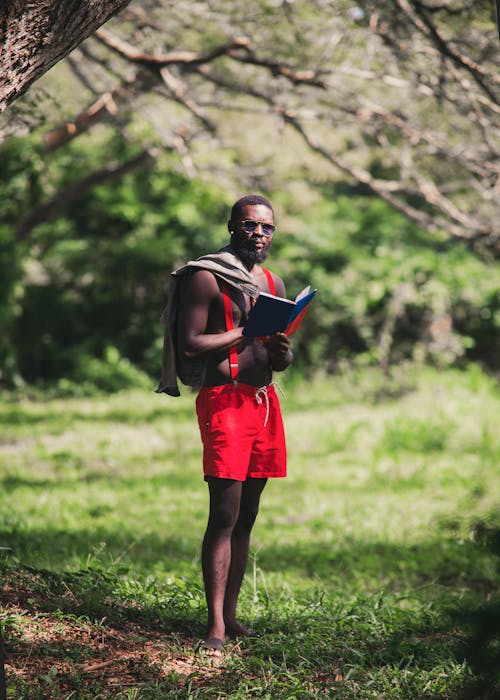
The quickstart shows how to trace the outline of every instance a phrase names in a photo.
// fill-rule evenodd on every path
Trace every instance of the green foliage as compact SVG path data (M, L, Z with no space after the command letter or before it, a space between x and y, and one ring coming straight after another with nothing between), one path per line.
M300 341L300 355L312 366L333 369L354 358L358 364L375 363L385 367L411 359L419 361L427 359L442 365L452 364L463 357L480 360L490 367L498 367L498 358L495 350L500 316L500 288L496 267L477 258L464 243L451 240L445 235L434 237L418 228L378 199L353 193L342 193L342 187L324 191L313 212L293 212L293 203L284 199L283 207L291 207L290 225L294 233L287 240L275 242L281 264L289 288L294 289L308 281L319 290L317 302L306 322L306 329Z
M112 391L130 385L144 386L146 373L152 385L158 376L163 328L159 322L169 272L178 265L227 243L225 224L230 203L216 186L189 179L177 172L170 157L163 155L154 163L132 170L120 178L85 189L67 207L58 205L57 214L27 230L23 229L26 214L35 212L51 197L80 182L107 162L123 163L137 155L136 147L107 132L81 138L48 158L34 138L5 140L0 155L5 166L0 189L4 217L0 230L0 320L5 331L0 337L0 382L5 386L19 386L23 383L58 386L62 393L87 393L93 388ZM473 358L494 369L499 364L495 347L500 309L500 292L495 269L469 251L466 245L421 231L378 199L339 186L319 189L312 204L304 209L285 191L272 196L281 215L269 265L284 277L290 297L309 282L320 291L303 327L295 339L296 369L312 373L318 370L335 371L354 361L358 365L377 364L386 369L401 362L430 360L442 366ZM119 360L110 360L109 347Z
M112 365L105 356L107 347L114 347L121 356L156 377L159 361L158 339L163 331L159 322L169 270L187 259L224 244L225 235L216 229L224 219L226 210L216 189L185 178L174 171L166 158L151 167L135 171L114 182L97 186L90 191L83 190L81 196L56 219L41 223L31 232L29 241L15 243L11 236L8 240L10 255L3 265L10 273L2 279L5 288L0 305L3 314L9 314L11 337L10 358L23 378L29 382L56 381L85 382L112 390L124 385L119 377L104 379L105 365L110 369ZM11 142L4 147L11 158L22 150L26 164L21 184L9 181L5 197L14 189L20 191L19 197L10 197L7 211L11 229L21 217L27 200L36 208L51 191L56 192L78 181L98 164L104 155L119 162L135 155L133 148L115 138L103 148L82 141L55 155L46 171L40 172L38 158L28 158L29 144L23 141L15 142L19 149L10 154ZM12 303L16 286L19 299L17 306ZM33 180L37 182L36 192L28 192ZM17 266L13 264L14 254L19 259Z
M0 384L17 384L20 379L18 372L16 343L12 336L16 320L21 312L21 302L23 293L22 274L22 267L25 250L17 244L13 231L17 221L26 209L39 203L42 193L39 178L43 166L41 160L39 150L30 143L16 139L9 139L1 145L0 198L0 329Z
M78 355L76 365L70 379L62 377L58 380L55 389L59 396L72 396L93 395L97 392L109 393L130 388L136 388L151 389L151 378L135 366L126 358L122 357L116 347L106 346L101 360L91 356Z

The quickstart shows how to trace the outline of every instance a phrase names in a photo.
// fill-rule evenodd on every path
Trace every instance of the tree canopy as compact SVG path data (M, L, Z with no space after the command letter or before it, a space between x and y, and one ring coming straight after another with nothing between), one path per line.
M231 201L245 191L263 191L275 201L281 230L275 244L277 265L292 293L309 281L321 288L317 311L308 319L310 343L299 340L304 365L333 369L346 357L388 366L393 362L421 355L452 363L465 355L496 367L492 349L500 297L493 266L498 254L497 208L498 180L498 38L491 5L483 0L384 0L380 2L337 0L261 0L250 7L242 2L163 1L132 3L72 51L0 115L2 181L0 317L6 330L0 341L0 363L5 384L20 376L31 381L102 372L101 361L125 377L135 366L153 375L158 361L160 330L157 323L166 275L175 264L225 242L221 227ZM79 42L74 32L66 48Z
M132 4L80 46L66 61L65 85L76 80L75 98L64 109L52 111L51 122L64 112L68 116L58 124L50 124L44 139L49 151L61 146L104 119L112 120L115 128L125 130L146 122L152 127L147 142L177 150L189 175L208 170L223 181L236 163L243 188L275 186L285 170L293 169L293 177L325 180L343 177L360 184L428 231L442 231L495 248L499 244L494 223L498 176L498 40L492 5L484 0L448 0L442 3L417 0L385 0L381 2L338 0L303 0L289 1L262 0L249 8L245 2L163 2Z

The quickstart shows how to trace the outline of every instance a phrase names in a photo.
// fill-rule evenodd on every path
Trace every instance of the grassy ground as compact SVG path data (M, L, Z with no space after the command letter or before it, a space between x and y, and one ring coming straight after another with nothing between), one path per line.
M426 371L389 380L372 371L306 383L283 376L287 398L283 404L289 444L289 478L268 483L254 534L251 560L241 597L241 618L263 636L229 645L221 661L204 657L193 648L204 629L205 611L198 556L207 510L206 487L200 475L200 449L191 393L177 399L140 392L84 399L49 400L7 399L0 401L0 459L2 464L0 498L0 621L5 644L8 691L16 700L60 698L233 698L446 699L498 698L499 639L498 512L500 435L498 431L499 395L493 381L472 366L466 373Z

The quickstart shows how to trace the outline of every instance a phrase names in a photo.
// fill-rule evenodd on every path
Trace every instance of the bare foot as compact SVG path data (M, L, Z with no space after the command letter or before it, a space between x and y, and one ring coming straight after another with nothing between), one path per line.
M224 646L224 641L217 637L209 637L201 641L198 646L198 650L203 652L210 656L214 656L218 657L222 656L222 650Z
M260 636L260 635L252 631L236 621L231 622L226 622L226 635L233 639L239 637L256 638Z

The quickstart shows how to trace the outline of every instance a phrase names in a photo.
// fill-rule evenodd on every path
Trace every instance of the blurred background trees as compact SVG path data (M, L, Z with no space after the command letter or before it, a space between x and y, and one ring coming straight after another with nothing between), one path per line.
M321 291L296 344L302 368L336 370L344 363L378 363L385 371L398 362L427 360L444 364L476 360L493 370L498 369L499 284L496 263L498 256L498 36L491 5L483 0L348 2L313 1L203 2L167 1L133 3L85 41L8 108L1 117L0 244L0 380L5 387L27 382L56 384L60 390L99 386L107 390L132 382L151 383L159 364L161 328L158 322L168 272L179 263L225 244L228 208L243 192L260 191L276 204L279 229L273 245L272 267L284 277L291 297L308 282Z

